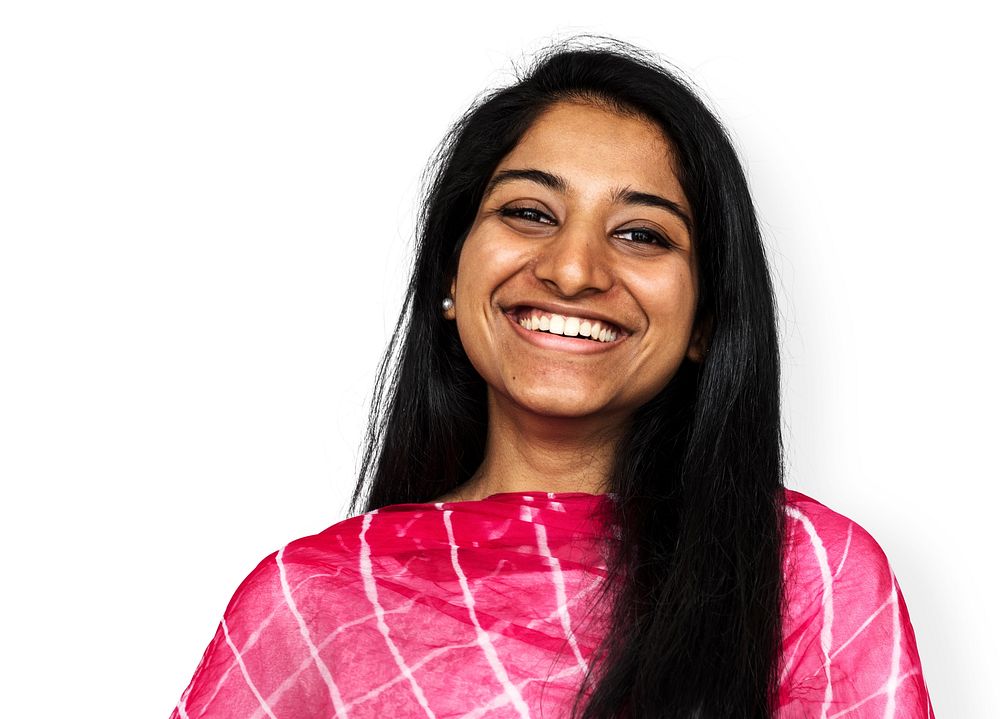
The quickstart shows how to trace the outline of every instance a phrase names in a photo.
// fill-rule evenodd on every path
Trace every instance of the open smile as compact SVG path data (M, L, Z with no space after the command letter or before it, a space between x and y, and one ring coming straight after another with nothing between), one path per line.
M620 327L605 320L561 314L526 306L518 306L504 313L522 336L537 346L588 353L599 352L623 341L627 335Z

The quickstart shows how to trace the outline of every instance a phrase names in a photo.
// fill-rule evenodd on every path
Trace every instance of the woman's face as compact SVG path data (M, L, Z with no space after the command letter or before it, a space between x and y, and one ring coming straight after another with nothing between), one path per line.
M669 383L685 356L700 362L700 349L692 331L698 288L688 202L674 172L671 146L657 126L644 119L630 118L587 104L562 102L546 111L496 169L462 250L452 290L455 303L453 311L464 350L488 385L492 400L511 403L532 413L555 417L603 416L613 420L626 418Z

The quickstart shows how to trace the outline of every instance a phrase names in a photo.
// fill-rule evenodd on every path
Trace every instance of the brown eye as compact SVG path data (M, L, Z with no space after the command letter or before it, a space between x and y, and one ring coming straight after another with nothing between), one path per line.
M652 230L645 228L629 228L615 232L615 235L631 234L633 237L630 241L639 244L653 244L660 245L664 247L671 247L672 243L660 234Z
M504 207L499 210L499 214L504 217L513 217L527 220L531 222L539 222L545 224L555 224L553 219L539 210L529 207Z

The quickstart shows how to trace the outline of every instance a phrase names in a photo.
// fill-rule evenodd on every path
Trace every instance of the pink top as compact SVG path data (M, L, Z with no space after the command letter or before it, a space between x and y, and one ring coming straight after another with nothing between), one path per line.
M565 717L593 651L606 630L603 612L586 613L606 570L596 513L610 508L611 496L572 492L504 492L475 501L392 505L341 521L319 534L292 542L262 561L237 590L172 718L230 717L296 719L319 717L475 719ZM906 605L882 549L863 528L806 496L789 489L784 633L779 718L788 719L851 717L933 717Z

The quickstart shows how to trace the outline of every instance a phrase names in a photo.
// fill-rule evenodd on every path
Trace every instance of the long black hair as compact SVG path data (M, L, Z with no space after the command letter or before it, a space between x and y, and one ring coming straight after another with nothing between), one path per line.
M648 52L615 40L574 38L544 50L513 84L484 94L450 130L429 164L414 263L401 316L379 369L359 477L351 501L351 511L368 511L394 503L429 502L468 480L483 460L487 428L486 386L465 355L455 325L441 317L440 300L447 295L461 249L492 173L541 113L559 101L583 101L657 123L674 149L679 179L692 210L699 286L695 325L710 328L707 357L701 363L686 358L664 390L636 412L617 452L607 487L614 497L616 531L602 595L609 603L613 628L599 646L573 706L573 717L767 717L774 710L781 645L783 457L779 413L779 360L774 295L759 227L743 169L726 131L689 82Z

